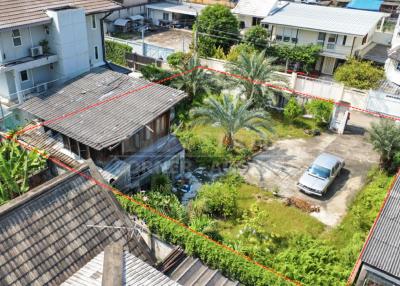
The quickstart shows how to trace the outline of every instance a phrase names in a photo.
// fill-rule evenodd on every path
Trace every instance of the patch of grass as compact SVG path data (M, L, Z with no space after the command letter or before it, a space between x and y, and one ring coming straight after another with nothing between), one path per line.
M238 205L239 213L249 209L253 203L258 202L261 209L267 211L268 215L267 223L268 227L268 231L278 235L283 236L293 233L302 234L307 234L316 237L324 231L324 225L314 218L296 208L287 206L281 201L277 199L269 192L261 189L257 187L246 184L242 184L238 189ZM222 237L232 240L236 238L243 226L239 217L238 219L228 220L225 221L221 220L218 221L218 228Z
M113 37L125 40L132 40L134 36L132 33L115 32L113 33L112 34Z

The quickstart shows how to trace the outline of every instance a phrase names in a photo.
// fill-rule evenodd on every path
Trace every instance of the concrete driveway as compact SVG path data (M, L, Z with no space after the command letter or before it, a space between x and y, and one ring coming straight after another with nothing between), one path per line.
M367 174L371 167L379 162L379 156L372 150L372 146L367 142L367 136L362 128L350 126L349 130L344 135L332 134L327 134L307 139L292 139L279 141L275 143L267 150L254 157L245 168L241 169L242 174L248 182L272 190L276 189L281 196L288 197L294 196L308 201L320 207L320 212L315 212L311 214L325 224L331 226L336 225L346 213L348 206L354 198L363 185ZM322 198L314 196L310 196L300 192L296 186L299 178L306 169L320 153L325 151L337 155L345 159L346 165L334 182L328 191Z

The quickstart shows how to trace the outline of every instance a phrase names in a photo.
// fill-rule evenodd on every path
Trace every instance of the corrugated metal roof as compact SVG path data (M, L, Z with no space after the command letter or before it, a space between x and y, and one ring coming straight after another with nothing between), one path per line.
M200 13L202 9L203 9L207 6L205 5L190 3L184 3L186 2L180 3L161 2L159 3L146 4L146 8L151 9L158 10L175 13L189 15L196 16L196 13Z
M65 6L79 7L85 9L86 14L96 13L119 9L123 6L113 1L105 0L17 0L0 0L0 30L15 27L49 22L50 20L45 11L52 8L57 8Z
M179 286L179 284L169 278L165 275L141 260L132 254L126 251L125 250L122 256L123 262L122 277L123 281L122 286L157 286L161 285L170 286ZM65 281L61 286L102 286L102 279L104 259L104 251L100 253Z
M400 176L395 183L377 222L374 230L367 244L361 259L365 263L396 277L400 277Z
M236 6L232 9L232 12L236 14L245 15L262 18L267 17L271 10L275 8L277 5L277 0L262 0L264 1L256 0L239 0L239 1Z
M144 126L174 106L186 96L185 92L162 85L151 83L143 79L138 79L100 67L93 70L66 83L62 86L51 89L41 96L32 98L18 107L46 121L61 117L67 114L81 109L82 112L46 124L46 126L95 149L100 150L120 142L130 137ZM83 110L86 106L97 106ZM96 105L102 102L106 102L100 105Z
M373 11L380 11L380 8L383 2L383 0L352 0L346 7L351 9L355 9Z
M122 226L130 228L134 227L128 216L120 208L115 198L109 191L102 189L91 181L75 173L65 173L32 190L0 207L0 285L59 285L103 250L109 244L113 242L119 242L128 247L135 256L143 260L153 263L149 248L143 240L131 235L131 230L127 229L101 228L87 226L90 225ZM98 180L103 181L93 163L89 163L90 167L83 166L77 170L87 176L91 176Z
M384 13L365 11L350 9L331 7L326 7L317 5L313 5L294 3L287 3L287 5L266 17L261 21L264 23L289 26L312 30L332 32L335 33L361 36L365 36L372 29L376 26L382 17L387 16Z

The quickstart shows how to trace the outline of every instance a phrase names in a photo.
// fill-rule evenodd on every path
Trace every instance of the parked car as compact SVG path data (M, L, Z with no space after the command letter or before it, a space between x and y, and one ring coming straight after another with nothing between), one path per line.
M315 195L320 196L324 195L327 191L329 187L345 165L344 159L334 155L327 153L322 153L316 158L312 164L304 173L301 177L297 185L299 189L306 193Z

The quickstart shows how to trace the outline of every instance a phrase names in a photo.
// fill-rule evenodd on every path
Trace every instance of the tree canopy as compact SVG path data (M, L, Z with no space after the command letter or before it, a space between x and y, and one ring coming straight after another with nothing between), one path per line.
M250 28L245 32L244 37L244 42L250 45L259 50L263 50L263 49L267 48L268 40L268 33L267 29L266 29L261 26L257 25Z
M346 86L361 89L373 89L378 87L381 80L384 79L384 70L381 68L373 66L372 62L366 61L361 61L353 58L348 60L345 64L337 68L334 74L334 79L342 83Z
M223 48L225 55L231 46L239 41L239 24L237 19L231 12L229 8L219 4L210 5L205 8L198 17L193 29L198 31L198 52L203 56L212 57L215 53L215 49L219 47Z

